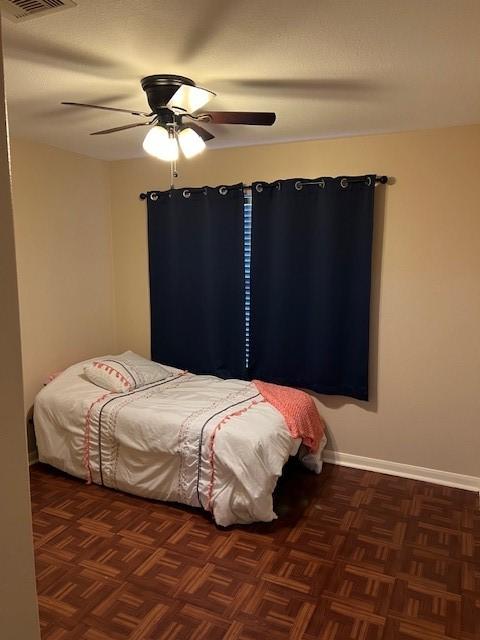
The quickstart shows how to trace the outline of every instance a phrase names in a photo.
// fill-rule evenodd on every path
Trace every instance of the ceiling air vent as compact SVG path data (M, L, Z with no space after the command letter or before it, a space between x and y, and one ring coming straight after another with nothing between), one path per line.
M52 13L64 9L70 8L76 6L76 2L72 0L0 0L0 9L5 17L17 22Z

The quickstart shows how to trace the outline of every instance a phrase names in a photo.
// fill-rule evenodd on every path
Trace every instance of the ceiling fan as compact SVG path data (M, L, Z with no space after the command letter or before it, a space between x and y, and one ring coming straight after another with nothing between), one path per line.
M201 125L206 124L251 125L272 126L276 119L276 114L272 112L198 111L217 94L198 86L190 79L182 76L165 74L161 75L146 76L140 82L147 96L150 112L124 109L72 102L61 102L65 105L93 108L125 113L149 119L145 121L138 122L94 132L89 135L103 135L142 126L150 127L143 142L143 147L146 152L162 160L174 162L178 159L179 147L185 157L190 158L204 150L207 142L216 137Z

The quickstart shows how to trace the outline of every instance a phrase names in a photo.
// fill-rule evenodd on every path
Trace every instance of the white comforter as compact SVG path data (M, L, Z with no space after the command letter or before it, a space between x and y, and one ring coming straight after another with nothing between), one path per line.
M297 453L301 442L291 437L281 414L264 400L253 383L233 379L224 380L211 376L200 376L172 370L172 377L130 393L118 394L109 393L88 381L82 374L84 362L69 368L45 387L37 396L34 411L35 428L40 460L79 477L87 478L89 470L93 482L149 498L178 502L210 510L217 524L224 526L276 519L272 502L272 493L288 457ZM320 473L323 441L317 453L301 455L305 465Z

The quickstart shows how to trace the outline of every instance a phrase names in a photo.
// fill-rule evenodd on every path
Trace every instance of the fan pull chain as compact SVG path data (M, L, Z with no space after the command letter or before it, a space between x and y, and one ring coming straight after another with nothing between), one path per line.
M177 167L177 163L176 160L172 160L171 162L170 160L170 188L173 189L174 187L174 179L178 177Z

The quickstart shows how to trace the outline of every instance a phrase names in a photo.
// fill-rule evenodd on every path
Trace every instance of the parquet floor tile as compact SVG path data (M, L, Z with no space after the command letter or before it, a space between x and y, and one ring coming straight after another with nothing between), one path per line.
M305 629L304 640L348 640L352 638L364 640L378 640L382 639L385 622L385 617L371 612L367 607L362 606L358 607L342 598L322 596L315 609L314 613Z
M327 588L323 591L323 595L339 602L343 601L347 607L348 606L383 617L388 613L388 606L394 589L395 579L383 573L367 569L363 566L341 562L338 562Z
M352 564L359 564L367 569L383 573L390 574L393 566L398 556L399 552L398 546L384 541L376 539L357 531L350 531L345 542L338 555L338 559L347 561Z
M38 594L39 607L42 612L42 619L52 623L58 621L65 628L73 629L84 621L84 617L90 612L93 603L97 601L103 601L112 594L116 593L123 583L104 579L96 574L90 575L76 567L72 567L69 571L65 571L45 587Z
M480 640L480 516L477 493L327 464L318 477L291 461L286 468L274 496L278 521L224 529L216 527L206 513L185 507L146 500L97 486L85 486L81 481L39 464L31 468L33 526L42 640Z
M461 611L462 599L460 595L441 590L432 589L430 585L412 580L396 579L395 589L391 599L389 612L389 616L413 620L417 625L422 626L427 630L433 631L440 635L444 635L452 637L459 637L461 629Z
M272 564L265 569L260 576L263 581L280 586L286 591L290 590L312 597L319 597L330 580L335 567L334 561L321 559L316 555L304 552L298 549L290 548L277 553Z

